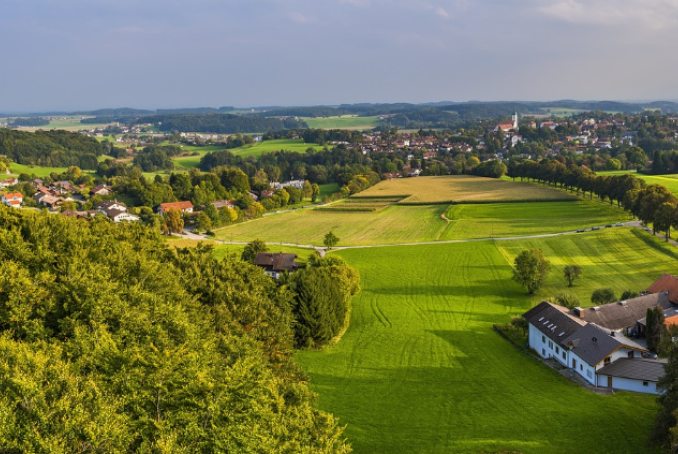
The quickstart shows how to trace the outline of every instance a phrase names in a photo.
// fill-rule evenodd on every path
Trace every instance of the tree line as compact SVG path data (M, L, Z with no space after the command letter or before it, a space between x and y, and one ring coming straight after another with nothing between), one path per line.
M568 166L555 160L543 160L539 162L527 161L520 163L512 162L508 168L508 175L513 178L528 179L555 186L579 193L588 194L591 199L594 194L602 201L608 200L610 204L614 203L628 211L646 224L652 224L653 232L659 231L664 232L668 240L672 228L678 228L678 199L666 186L655 184L647 185L645 181L630 174L609 176L605 175L597 175L589 169L572 164Z
M204 115L192 114L180 114L156 115L140 117L134 121L135 124L152 123L161 131L197 132L227 134L264 132L278 130L303 128L307 126L304 121L287 118L263 118L258 116L248 115L220 114L209 113Z

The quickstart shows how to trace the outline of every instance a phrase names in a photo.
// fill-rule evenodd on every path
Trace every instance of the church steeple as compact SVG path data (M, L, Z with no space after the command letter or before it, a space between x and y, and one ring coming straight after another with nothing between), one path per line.
M512 116L513 128L513 129L518 130L518 115L516 111L515 110Z

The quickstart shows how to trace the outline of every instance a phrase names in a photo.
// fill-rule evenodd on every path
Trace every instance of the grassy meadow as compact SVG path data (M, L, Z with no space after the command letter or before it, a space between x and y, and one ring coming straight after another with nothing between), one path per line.
M266 152L270 152L283 150L301 153L305 153L308 148L313 148L319 150L324 148L318 144L306 143L301 139L278 139L276 140L268 140L241 147L235 148L228 150L233 154L245 157L253 156L257 157Z
M374 116L362 117L354 115L342 115L344 116L324 117L314 117L316 118L306 117L302 118L310 128L317 129L334 129L361 130L372 129L379 125L379 116Z
M586 301L594 287L611 286L617 291L647 288L661 273L678 271L678 256L640 230L618 228L544 239L357 249L336 252L361 272L363 291L351 301L353 305L350 327L338 345L323 351L300 351L295 358L311 376L311 384L319 394L319 406L339 417L356 454L521 452L525 454L620 453L636 454L653 452L645 445L656 409L653 396L621 392L607 396L596 395L571 382L508 343L493 331L492 323L502 323L532 307L539 299L567 289ZM511 261L521 249L540 246L554 266L546 287L534 298L511 280ZM560 274L564 263L580 264L585 276L570 290Z
M216 233L219 239L233 239L237 241L250 241L258 237L269 242L289 242L304 244L322 245L324 235L331 230L340 238L339 246L383 245L435 241L503 237L557 233L630 220L624 211L600 203L587 201L456 205L392 206L379 206L376 201L368 204L353 203L353 198L343 203L331 205L337 209L375 207L375 212L302 210L274 215L221 229ZM451 221L444 220L443 214Z
M52 172L60 174L65 172L69 169L66 167L52 167L30 166L16 163L12 162L10 165L10 175L16 177L21 174L24 173L31 175L35 174L39 177L49 176ZM83 173L88 173L94 176L94 171L83 170Z
M526 183L522 183L496 179L463 175L449 176L402 178L383 181L359 194L358 197L384 197L403 196L402 204L473 203L509 202L563 200L574 200L575 196L559 191Z

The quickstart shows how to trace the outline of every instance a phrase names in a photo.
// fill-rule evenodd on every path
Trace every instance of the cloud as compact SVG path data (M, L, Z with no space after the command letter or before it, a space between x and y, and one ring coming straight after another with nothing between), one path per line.
M449 19L450 17L449 13L443 8L441 7L439 7L435 9L435 14L440 17L445 19Z
M309 23L313 21L312 19L298 12L293 12L288 14L288 17L293 21L300 24L304 24Z
M678 24L678 0L672 0L616 0L612 2L605 0L539 0L537 10L541 14L563 21L575 24L605 26L632 25L646 29L665 29Z

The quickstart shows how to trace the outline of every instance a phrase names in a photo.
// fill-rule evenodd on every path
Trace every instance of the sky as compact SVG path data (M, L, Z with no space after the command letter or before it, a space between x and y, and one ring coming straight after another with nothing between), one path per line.
M339 104L344 103L526 100L543 101L562 99L595 100L637 100L678 99L676 44L678 40L678 0L191 0L0 0L0 112L94 109L108 107L154 108Z

